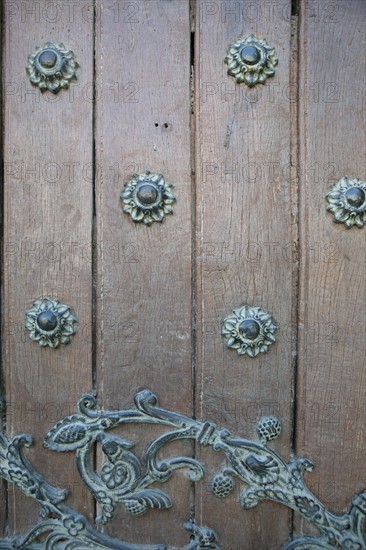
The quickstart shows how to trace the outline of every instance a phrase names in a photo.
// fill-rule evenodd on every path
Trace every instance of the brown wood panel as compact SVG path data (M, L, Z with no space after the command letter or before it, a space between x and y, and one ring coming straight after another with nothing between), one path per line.
M6 483L2 478L0 481L0 530L1 536L5 536L6 530L7 490ZM4 417L6 399L5 392L4 372L3 367L2 360L1 358L0 375L0 412L1 416L0 421L0 430L3 434L5 430L5 415ZM3 221L3 172L0 178L0 187L0 227L1 243L2 245ZM4 35L3 32L3 25L4 21L3 14L3 10L0 10L0 43L2 48L2 52L4 51L3 44ZM0 150L2 155L3 147L3 132L1 132L0 141ZM3 82L3 56L1 56L1 82ZM3 108L0 114L0 125L3 129ZM3 341L0 337L0 357L2 358ZM1 293L0 302L1 300L1 313L3 310L3 293ZM1 85L0 98L1 103L3 106L3 100L2 87ZM2 269L0 269L0 284L2 288ZM1 322L0 326L2 326L2 312L1 315Z
M272 445L285 457L289 457L291 447L294 340L290 337L296 302L296 266L289 253L296 238L296 181L291 176L291 119L293 107L290 101L291 3L285 2L269 8L268 2L207 2L203 0L197 4L196 46L197 134L196 159L198 237L198 272L197 297L198 307L197 416L214 421L241 436L256 439L255 424L263 414L276 414L283 422L283 436ZM237 482L233 495L222 501L210 495L210 475L197 493L196 505L198 521L215 529L223 548L233 550L254 549L278 549L288 538L289 511L278 505L263 502L255 510L243 511L238 501L241 488ZM271 312L278 326L277 341L266 353L254 358L238 356L234 350L227 349L221 334L221 322L234 309L244 304L261 307ZM224 59L228 45L252 33L261 38L265 37L275 48L279 61L274 78L252 89L235 83L228 75ZM207 472L213 475L224 461L223 457L198 451L198 455L204 458Z
M5 170L4 199L4 367L6 375L7 427L9 434L28 433L34 435L35 447L26 452L32 462L54 484L68 487L73 493L72 501L81 512L89 513L93 508L77 473L74 454L58 455L42 448L43 438L57 420L75 410L78 397L92 387L92 345L90 335L92 300L91 264L85 252L90 248L92 228L92 205L93 189L92 174L93 132L90 88L93 76L93 10L89 1L79 1L71 13L63 3L51 3L42 0L34 2L5 2L5 72L4 76L5 124L4 152ZM69 346L43 349L29 338L24 326L25 314L36 298L49 296L60 299L74 308L79 322L78 332ZM77 83L71 86L71 91L62 91L56 96L48 92L43 94L30 83L25 69L28 55L47 42L62 43L74 51L80 66ZM11 486L9 490L9 534L23 532L34 525L40 511L34 503Z
M344 176L365 179L365 131L362 114L365 104L365 60L364 51L366 7L364 2L356 0L338 0L326 6L318 2L306 1L301 4L300 62L300 139L301 213L300 218L301 252L299 380L297 427L297 452L310 458L315 463L316 469L307 479L314 492L334 511L346 511L354 494L364 489L365 414L366 300L365 255L366 251L365 228L348 229L342 224L334 224L332 215L326 212L326 195L334 183Z
M128 11L122 2L118 11L114 1L100 3L101 15L96 44L97 82L102 98L97 104L96 160L101 169L101 176L97 182L97 242L103 252L98 259L97 324L99 328L97 381L98 395L105 407L124 407L132 403L132 398L139 389L148 388L158 395L162 406L192 415L191 354L191 240L190 105L190 36L189 5L187 1L142 0L131 3ZM116 519L107 531L126 540L141 543L181 544L188 541L181 522L190 518L190 497L191 485L184 472L177 472L167 487L161 487L169 492L174 502L172 510L160 512L153 511L140 518L129 516L120 504ZM174 212L161 224L155 223L148 227L141 223L136 224L124 211L119 196L126 182L136 173L148 171L163 174L167 182L173 184L176 197ZM123 433L136 442L135 452L143 451L159 432L149 427L145 429L126 429ZM189 446L170 448L169 454L193 452Z

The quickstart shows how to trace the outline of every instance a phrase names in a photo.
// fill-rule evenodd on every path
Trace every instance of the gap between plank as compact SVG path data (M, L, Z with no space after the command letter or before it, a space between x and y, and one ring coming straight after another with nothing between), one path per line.
M298 397L297 393L298 379L299 322L299 292L300 270L299 245L300 245L299 224L300 201L299 186L299 141L300 137L299 132L299 97L300 95L298 85L299 79L299 0L292 0L291 8L290 64L290 80L297 83L296 101L290 103L290 159L292 171L296 170L294 176L290 178L291 182L291 206L293 214L292 226L294 249L295 256L292 259L292 307L291 318L292 326L296 327L294 332L295 336L292 342L292 387L293 397L292 401L291 454L295 457L297 438L297 419ZM290 519L290 538L294 537L295 512L291 510Z
M98 250L97 241L98 236L97 232L96 219L96 140L96 19L97 9L96 0L93 3L93 92L92 115L92 183L93 187L92 192L92 229L91 233L92 247L92 262L91 266L92 290L91 319L92 325L91 330L92 344L91 342L92 365L92 390L95 396L97 393L97 351L96 347L97 329L97 281L98 255L95 250ZM97 449L94 445L93 459L93 468L96 469L97 461ZM93 499L93 515L95 520L97 513L97 505L95 499Z
M1 3L0 10L0 41L2 54L0 65L1 74L0 79L0 100L1 104L0 119L0 126L2 130L0 133L1 171L0 176L0 238L1 254L2 258L0 272L0 305L1 327L4 327L4 264L3 260L4 256L4 230L3 226L4 214L4 137L3 126L5 118L5 105L3 99L3 65L5 49L5 33L2 32L5 27L5 8L4 3ZM0 342L0 353L1 357L0 376L0 433L6 433L6 414L7 410L6 403L5 372L4 364L3 341L3 335ZM4 537L8 536L9 530L9 507L7 495L8 495L8 483L2 478L0 483L1 495L1 504L3 512L3 524L0 526Z
M195 164L196 160L195 149L195 132L196 128L195 113L195 76L194 72L195 64L195 20L196 0L189 0L190 29L190 129L190 156L191 178L191 272L191 306L192 310L191 319L191 327L192 348L191 352L192 370L192 416L196 420L196 381L197 349L197 300L196 285L197 275L196 256L197 252L196 241L196 170ZM192 499L190 517L191 521L196 521L196 486L193 482L192 487ZM196 442L193 440L193 458L196 458Z

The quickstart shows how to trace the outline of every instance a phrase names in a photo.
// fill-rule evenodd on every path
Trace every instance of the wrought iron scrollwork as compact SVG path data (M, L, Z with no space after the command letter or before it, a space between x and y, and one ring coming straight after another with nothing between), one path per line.
M303 478L304 472L313 470L312 462L303 458L296 458L287 463L266 444L280 434L280 422L273 417L267 417L258 422L257 431L260 441L239 438L210 422L199 421L159 407L156 396L147 389L135 395L135 408L124 410L103 410L98 408L94 395L83 395L78 404L79 412L60 420L46 436L44 447L57 452L75 451L78 469L83 481L101 508L101 514L96 520L96 524L107 524L113 517L116 505L121 503L129 514L140 516L152 508L161 510L171 507L173 503L169 495L154 485L168 480L177 469L185 468L191 480L196 481L202 479L205 473L202 464L189 457L160 458L160 450L170 442L183 439L190 439L224 454L227 464L213 475L211 483L213 494L224 499L231 493L235 483L242 482L248 486L241 491L240 504L244 509L253 508L263 499L275 501L295 510L320 530L319 536L298 536L284 546L285 550L325 549L344 548L350 550L361 550L366 547L366 536L362 525L366 516L366 492L354 497L349 514L334 515L308 489ZM27 535L0 540L0 548L26 549L39 542L47 550L79 548L134 550L170 550L166 545L137 545L112 538L91 524L80 512L64 504L68 491L50 485L42 475L35 470L24 454L24 449L32 444L30 435L18 435L12 438L0 434L0 476L9 482L16 484L23 493L36 500L40 507L41 520ZM116 427L131 424L153 424L169 428L149 445L144 462L132 451L134 443L110 432ZM216 535L211 529L188 522L183 525L192 538L181 550L221 550ZM92 460L96 445L100 445L105 458L100 470L94 470Z

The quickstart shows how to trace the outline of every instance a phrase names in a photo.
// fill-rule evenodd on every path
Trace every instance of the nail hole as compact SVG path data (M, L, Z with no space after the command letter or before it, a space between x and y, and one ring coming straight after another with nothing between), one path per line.
M155 127L158 127L159 125L156 121L155 123Z

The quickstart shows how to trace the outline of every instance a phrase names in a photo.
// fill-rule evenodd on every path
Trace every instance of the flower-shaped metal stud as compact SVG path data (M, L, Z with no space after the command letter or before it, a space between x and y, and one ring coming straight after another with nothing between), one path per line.
M25 327L29 330L31 339L38 342L40 346L44 347L48 346L52 348L57 348L61 343L68 344L71 340L70 338L75 332L74 324L77 320L71 308L62 302L51 298L37 299L30 310L26 312L26 320Z
M70 80L76 77L76 70L79 66L72 51L65 48L64 44L54 44L48 41L43 48L37 46L36 52L28 56L28 64L26 68L29 75L30 82L34 85L38 86L42 92L48 90L56 94L61 88L68 89Z
M222 334L227 340L227 348L236 349L239 355L247 354L251 357L254 357L261 353L267 352L270 345L275 342L274 334L276 327L270 314L259 307L251 307L246 305L238 309L233 310L232 314L224 320L222 328Z
M227 55L224 62L228 65L227 73L236 79L236 82L240 83L245 82L250 88L258 83L264 84L269 76L273 76L275 72L274 68L279 60L275 57L275 49L268 45L266 39L257 39L253 34L245 38L241 38L235 43L228 46Z
M148 171L146 173L140 174L134 174L133 178L125 184L125 188L120 197L124 204L123 211L129 214L134 222L143 222L148 226L154 222L163 222L165 215L173 213L172 204L176 199L172 192L172 185L167 184L162 174L153 174Z
M280 435L282 427L280 421L276 418L272 416L263 416L258 422L256 427L258 435L262 444L266 444L266 442L275 439Z
M366 182L356 179L350 179L344 177L336 183L326 197L329 203L327 210L333 213L335 222L344 223L348 229L354 225L361 228L366 224Z

